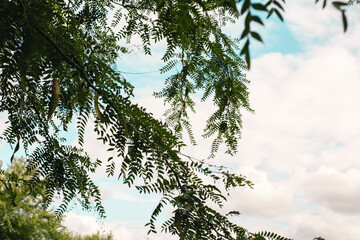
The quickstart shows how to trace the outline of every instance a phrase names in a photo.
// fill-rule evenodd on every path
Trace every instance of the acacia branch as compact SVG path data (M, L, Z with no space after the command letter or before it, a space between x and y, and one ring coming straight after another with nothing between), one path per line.
M103 95L101 90L100 90L93 85L82 67L77 63L66 55L54 41L44 32L39 28L36 26L32 25L40 35L46 39L55 49L61 56L65 62L74 67L78 70L87 83L91 88L102 96L111 106L118 114L120 114L118 110L110 100L108 97ZM179 187L182 191L185 191L180 181L178 174L170 164L166 158L165 161L167 165L173 173L175 177L177 183Z
M41 29L34 25L32 25L40 35L46 39L55 49L58 52L65 62L74 67L80 72L80 74L84 79L90 88L91 88L97 93L102 96L117 113L120 117L122 115L121 114L115 106L108 96L107 96L91 82L84 70L80 65L76 59L74 57L75 61L68 57L54 41L44 32Z
M166 158L164 158L165 161L167 165L171 171L171 173L172 171L174 175L177 183L180 189L184 192L185 192L185 190L182 185L179 177L177 172L175 171Z
M48 127L43 120L39 111L34 103L32 104L36 114L44 128L46 134L48 139L49 139L49 141L51 140L50 133L49 135Z
M95 91L101 94L101 91L98 89L93 85L82 67L66 55L54 41L44 32L41 29L34 25L32 25L40 35L46 39L55 49L61 56L65 62L66 62L77 69L90 87Z
M199 159L183 153L179 152L178 153L178 154L183 156L187 158L191 161L194 162L199 162L207 165L211 167L221 168L224 169L228 169L228 167L223 166L209 163L202 159L202 160Z

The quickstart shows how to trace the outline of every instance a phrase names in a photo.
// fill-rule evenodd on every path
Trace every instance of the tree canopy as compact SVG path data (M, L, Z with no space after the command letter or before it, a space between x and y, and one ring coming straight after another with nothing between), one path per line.
M49 239L60 239L59 237L63 234L64 230L60 223L61 219L55 218L55 214L47 211L44 207L45 188L39 184L36 189L31 190L26 186L26 182L30 180L31 175L26 173L24 162L24 159L16 159L11 166L5 171L1 169L0 176L0 238L5 240L9 239L40 239L44 238Z
M231 222L229 216L239 213L234 211L225 216L208 204L212 202L221 207L226 199L226 193L231 188L239 186L253 186L243 175L237 175L220 166L211 165L193 158L183 158L180 151L184 146L181 133L185 129L194 143L188 111L195 111L195 104L191 96L201 91L203 101L211 99L217 108L207 121L203 136L214 138L211 148L211 157L215 157L221 143L225 143L228 154L235 154L241 133L241 110L251 111L245 71L250 67L250 44L253 40L262 41L261 35L253 30L253 24L264 25L265 18L275 15L283 21L284 1L271 0L255 3L250 0L150 0L146 1L134 0L3 0L0 4L0 111L7 114L9 125L1 137L14 147L14 153L22 146L25 150L28 169L34 171L30 182L32 187L42 183L46 186L45 202L48 206L56 194L60 194L64 200L56 212L58 216L65 212L71 201L78 198L83 209L95 208L101 217L105 216L99 189L89 177L89 172L94 172L99 165L106 164L108 176L118 175L123 183L136 188L141 193L159 193L163 196L153 213L148 224L150 232L156 232L155 223L158 215L167 204L174 208L173 216L162 224L163 231L179 235L181 239L264 239L260 236L278 239L282 238L267 232L255 234ZM151 54L152 42L166 41L166 49L162 58L164 65L159 72L172 74L166 80L163 90L155 94L169 104L166 123L159 121L143 108L132 102L133 87L114 66L119 55L127 53L127 49L119 44L124 40L130 43L133 36L141 37L144 54ZM94 130L98 135L98 139L109 146L108 151L116 154L108 159L91 159L83 149L85 128L90 117L96 118ZM60 133L68 131L69 122L76 122L79 147L68 145ZM244 21L244 26L236 39L224 33L223 26L237 21ZM333 5L342 13L344 27L346 31L345 2L332 1ZM119 166L119 171L115 173L115 165Z
M29 182L33 174L25 169L26 162L24 158L14 159L10 167L5 170L0 170L0 238L5 240L20 239L25 240L29 239L74 240L96 240L98 239L109 240L113 239L111 234L106 236L99 233L91 235L82 236L78 234L74 234L69 231L61 224L63 218L56 218L53 210L47 210L45 207L45 198L46 190L42 184L36 185L36 189L30 189L31 185ZM0 161L0 168L3 162Z

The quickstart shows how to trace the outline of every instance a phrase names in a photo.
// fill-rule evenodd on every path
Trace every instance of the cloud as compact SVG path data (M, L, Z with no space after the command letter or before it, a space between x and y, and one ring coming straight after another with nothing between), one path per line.
M328 240L341 240L358 239L360 235L358 214L359 191L359 169L352 169L346 172L340 172L334 169L322 167L313 172L308 171L304 168L298 167L288 178L272 180L269 174L263 170L259 170L249 166L245 166L238 169L255 182L255 189L242 188L232 192L230 200L226 206L226 211L233 207L241 212L240 217L233 218L235 222L253 232L264 231L271 231L295 239L313 239L314 237L321 236Z
M313 48L323 43L329 42L330 39L334 39L334 37L343 31L343 28L341 12L335 9L329 1L325 9L322 9L322 0L318 4L314 4L314 1L287 1L285 5L286 9L284 17L291 31L295 34L296 38L304 44L308 48ZM351 7L346 7L346 14L348 21L348 29L346 35L347 36L354 31L359 32L359 19L360 19L358 6L353 6ZM356 44L356 40L353 44Z
M258 170L253 167L245 166L238 169L239 173L243 174L255 184L254 189L251 189L247 187L239 188L231 192L231 197L227 206L228 210L239 210L243 216L247 216L270 217L283 214L288 213L292 210L293 200L293 191L289 187L291 186L280 183L279 185L275 182L270 182L266 173L266 172Z
M312 239L315 237L321 236L328 240L341 240L358 239L360 235L360 230L358 227L360 222L357 216L351 217L330 211L330 210L321 208L317 210L304 210L297 212L293 214L291 219L288 219L288 221L292 227L290 231L291 231L290 236L294 237L294 239Z
M359 143L360 125L360 97L357 89L360 89L360 80L359 58L345 49L334 46L327 46L303 55L284 55L276 53L266 55L254 61L254 70L247 75L252 82L250 86L251 103L256 112L255 116L245 115L244 120L244 132L242 144L239 149L239 155L249 159L260 158L265 162L266 167L275 169L281 167L285 170L291 168L296 161L309 167L314 167L323 161L329 164L328 160L318 156L334 158L328 153L344 153L344 149L349 153L347 161L334 160L330 164L340 166L344 169L359 165L357 160L360 153L354 143ZM270 165L266 162L275 162L279 163Z
M113 223L109 223L105 221L101 221L93 216L89 216L79 215L75 213L71 212L66 215L64 219L63 224L72 231L84 235L88 235L95 234L99 231L101 233L107 234L112 233L115 239L118 240L127 239L125 240L145 239L144 236L146 234L144 230L138 226L127 226L126 223L119 223L117 222Z
M98 221L95 217L91 216L82 216L71 212L66 214L64 218L63 225L67 227L73 231L76 232L84 234L93 234L100 230L100 225Z
M328 37L333 35L337 32L342 30L341 26L340 17L340 13L335 10L330 3L325 10L321 10L322 1L321 4L315 5L313 1L288 1L286 5L285 19L289 22L290 29L295 33L298 39L307 40L310 44L310 40L323 40ZM323 26L332 26L331 28Z
M319 28L321 36L310 36L310 32L305 31L311 19L303 17L290 19L290 24L298 25L293 30L300 40L304 40L306 52L294 54L268 53L253 61L252 71L247 74L250 81L251 105L257 111L255 115L244 112L244 128L238 154L232 158L219 153L214 161L218 164L230 165L239 173L243 173L255 183L254 189L245 188L234 190L223 212L238 209L242 214L236 221L252 231L270 230L297 239L312 239L320 235L328 239L358 239L360 235L358 228L359 221L356 217L359 211L358 203L360 199L359 179L360 163L360 96L358 92L360 88L360 46L357 42L360 31L353 28L345 35L341 32L341 24L327 31L327 25L335 21L339 21L337 12L327 12L316 9L320 19L315 28ZM197 136L201 134L206 118L213 107L211 102L198 104L197 115L193 116L192 124ZM206 157L209 149L209 141L199 140L197 146L184 149L187 154L200 158ZM149 98L139 101L160 117L164 109ZM359 27L359 22L355 21L354 25Z
M306 35L306 23L314 20L304 17L289 20L298 27L292 30L311 47L301 54L289 54L271 53L254 60L252 70L247 76L251 80L250 91L250 100L256 112L254 116L245 113L244 122L243 139L239 148L239 172L248 172L246 175L256 183L254 190L244 189L235 191L229 205L243 213L238 222L253 231L268 230L281 233L286 236L296 239L312 239L317 236L322 236L328 239L360 239L359 221L357 217L359 212L360 190L359 174L360 168L360 96L358 92L360 88L360 46L358 42L360 34L358 20L353 23L357 28L352 28L345 36L340 31L332 38L333 30L327 31L325 35L329 38L317 43L315 38ZM322 23L317 26L326 32L328 21L324 19ZM271 176L277 176L273 180Z
M346 215L351 214L359 215L360 209L359 203L360 201L360 169L350 169L344 173L328 167L321 167L315 171L295 177L298 188L297 192L307 196L308 200L314 204L319 204L335 212Z
M115 240L139 240L143 239L146 240L174 240L177 239L173 236L166 235L163 233L153 234L147 235L148 228L144 227L142 223L126 221L115 221L111 222L104 220L100 220L92 216L79 215L73 212L70 212L64 217L63 224L65 226L72 231L84 235L97 233L98 231L102 234L107 234L112 233Z

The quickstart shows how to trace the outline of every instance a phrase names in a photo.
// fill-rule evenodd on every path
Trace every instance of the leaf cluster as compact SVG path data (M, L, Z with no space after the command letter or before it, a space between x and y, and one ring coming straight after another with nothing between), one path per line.
M55 213L60 217L72 201L78 199L84 210L94 207L101 217L105 217L99 190L89 176L100 164L105 164L108 177L116 174L123 183L136 188L142 193L158 193L164 197L155 209L149 222L150 232L156 232L155 221L165 205L174 207L174 216L163 223L162 230L179 235L181 239L230 239L260 239L264 237L279 239L277 235L270 233L253 234L231 222L229 216L220 214L218 209L209 207L209 201L221 208L226 200L226 195L231 187L253 186L244 176L234 174L220 166L214 166L191 158L183 159L181 152L184 145L181 139L183 129L187 130L193 145L195 141L187 111L195 111L195 103L190 96L200 92L203 101L211 99L216 108L206 123L203 137L215 137L211 149L211 157L215 156L221 143L225 143L229 154L235 154L242 127L241 113L243 109L252 112L249 102L248 82L244 73L250 66L250 42L254 39L262 42L261 35L253 30L253 23L264 25L263 12L269 17L275 15L283 21L284 2L275 0L254 3L250 0L146 0L2 0L0 4L0 88L0 112L7 114L7 127L0 137L14 147L14 154L23 146L27 159L27 169L33 174L28 181L30 188L44 187L44 204L48 207L56 194L64 200ZM169 74L163 90L155 94L171 106L166 113L167 123L156 119L142 107L132 102L133 86L113 67L119 55L128 51L118 43L124 40L130 43L133 36L139 36L145 54L151 54L152 42L164 41L167 45L163 55L164 65L159 72ZM92 119L99 142L107 145L112 157L105 159L91 159L83 149L86 127ZM224 33L224 26L239 20L244 16L244 28L238 40ZM78 146L70 146L61 134L68 131L69 124L74 124L78 131ZM342 2L333 2L334 6L344 13ZM240 56L245 55L245 62ZM108 17L113 12L113 18Z
M16 239L40 239L63 240L109 240L113 239L112 234L105 235L98 233L84 236L72 233L61 224L63 218L56 218L55 211L46 209L46 189L45 184L38 184L36 189L32 189L31 178L33 173L26 168L26 160L23 158L14 158L13 162L9 168L0 171L0 238L5 240ZM2 162L0 162L1 167Z
M0 175L0 239L7 239L62 239L65 233L65 229L61 225L61 219L56 218L54 212L46 210L45 201L45 188L43 184L38 184L36 189L30 189L29 184L31 177L31 172L28 172L25 168L25 160L23 159L15 159L11 167L6 170L1 170Z

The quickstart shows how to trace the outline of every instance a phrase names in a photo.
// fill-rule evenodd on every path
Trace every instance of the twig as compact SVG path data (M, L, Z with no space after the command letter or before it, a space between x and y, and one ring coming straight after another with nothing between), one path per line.
M182 185L178 176L178 174L172 167L166 158L164 158L165 161L167 165L173 173L177 182L178 185L180 189L184 192L185 192L185 190Z
M93 85L83 69L77 62L75 58L75 61L69 58L60 48L49 36L36 26L32 25L40 35L44 37L55 49L62 57L64 60L66 62L77 69L90 87L95 91L101 95L111 106L118 114L120 114L118 110L112 102L107 96L103 96L102 91L97 88ZM175 177L177 183L180 189L184 192L185 190L182 185L179 178L178 174L170 164L166 158L165 161L167 165L173 173Z
M62 57L66 63L67 62L70 65L76 68L84 79L90 88L91 88L97 93L104 98L105 101L116 111L118 116L122 116L122 113L120 113L108 96L107 96L99 89L93 85L93 84L88 77L84 70L80 65L76 59L75 57L74 60L73 60L67 56L53 40L44 32L41 29L34 25L32 25L40 35L44 37L55 49Z

